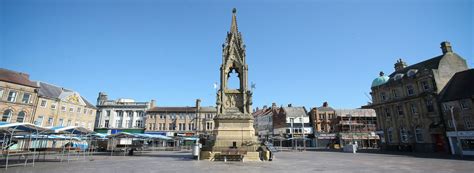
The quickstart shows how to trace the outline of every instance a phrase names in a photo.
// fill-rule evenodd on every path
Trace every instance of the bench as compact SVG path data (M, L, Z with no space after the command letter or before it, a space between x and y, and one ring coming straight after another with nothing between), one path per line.
M244 157L247 153L247 151L245 150L233 148L229 148L231 149L226 149L221 151L221 153L217 154L216 153L215 160L223 160L224 162L231 161L243 161L244 159Z

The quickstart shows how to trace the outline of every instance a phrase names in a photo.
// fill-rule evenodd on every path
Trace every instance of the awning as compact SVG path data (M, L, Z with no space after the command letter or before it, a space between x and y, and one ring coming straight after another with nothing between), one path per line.
M18 133L48 133L53 132L49 129L45 128L29 123L16 123L0 122L0 133Z
M56 133L61 133L84 134L89 134L94 133L94 132L90 130L83 127L75 126L69 126L65 127L61 126L57 126L55 127L50 127L49 129L53 130L55 134Z

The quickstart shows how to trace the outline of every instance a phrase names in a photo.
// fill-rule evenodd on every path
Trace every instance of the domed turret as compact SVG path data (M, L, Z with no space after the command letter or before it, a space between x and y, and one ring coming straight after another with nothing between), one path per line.
M380 72L379 76L380 74L380 76L373 80L372 85L371 87L375 87L386 83L390 79L387 75L386 77L383 72Z

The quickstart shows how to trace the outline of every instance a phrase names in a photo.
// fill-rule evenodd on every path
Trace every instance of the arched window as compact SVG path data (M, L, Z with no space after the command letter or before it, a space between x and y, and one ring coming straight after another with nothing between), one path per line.
M230 89L240 89L241 85L240 87L240 79L239 77L240 75L236 69L230 69L232 70L228 73L227 84L227 88Z
M17 122L21 123L24 122L25 115L26 115L24 111L23 111L19 112L19 113L17 117Z
M400 130L400 141L403 143L407 143L408 141L408 133L406 129L402 127Z
M5 122L9 120L12 114L12 110L8 109L4 111L2 116L2 120L0 120Z
M419 126L417 126L415 130L415 135L417 143L418 142L422 142L424 141L423 136L423 129Z

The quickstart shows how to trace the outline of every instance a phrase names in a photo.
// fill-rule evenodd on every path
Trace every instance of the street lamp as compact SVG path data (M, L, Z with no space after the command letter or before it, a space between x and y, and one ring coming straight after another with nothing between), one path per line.
M457 129L456 122L454 118L454 107L452 106L450 106L450 109L451 117L453 125L456 135L457 141L457 145L459 149L459 153L462 160L463 157L463 152L460 139L459 136L458 130Z

